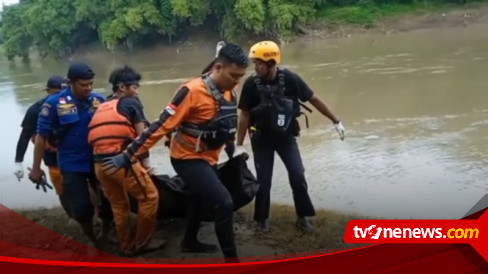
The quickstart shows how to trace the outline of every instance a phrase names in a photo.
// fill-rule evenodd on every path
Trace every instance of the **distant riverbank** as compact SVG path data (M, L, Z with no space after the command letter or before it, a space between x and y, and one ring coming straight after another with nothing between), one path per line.
M360 33L388 33L435 27L458 27L481 21L488 22L486 18L488 7L487 2L454 3L446 1L435 1L431 0L396 3L392 1L349 1L347 5L333 1L320 1L303 3L293 2L278 5L275 0L268 3L249 1L238 2L226 8L224 16L212 7L213 3L197 9L187 6L178 6L152 7L153 3L128 7L113 11L111 6L100 7L93 11L88 0L85 5L79 7L75 4L66 8L75 20L52 23L50 16L66 18L66 15L55 15L60 11L52 7L38 6L37 2L26 2L16 5L8 6L2 14L2 46L0 53L10 59L35 55L40 58L51 57L69 58L88 48L101 48L107 51L129 51L157 46L184 46L217 41L223 39L237 42L246 46L260 39L272 39L287 42L299 39L346 37ZM89 16L93 13L99 16Z
M308 28L303 28L301 36L306 39L329 38L341 38L359 34L376 33L387 34L424 29L460 27L465 27L471 24L488 24L488 2L474 2L463 5L455 4L445 4L425 1L408 4L387 4L379 5L369 4L361 6L351 6L332 8L319 11L318 19L313 22Z

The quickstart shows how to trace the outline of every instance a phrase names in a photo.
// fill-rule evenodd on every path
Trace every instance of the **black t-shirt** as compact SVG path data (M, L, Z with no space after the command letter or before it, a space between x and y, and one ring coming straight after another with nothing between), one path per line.
M142 122L148 126L149 124L144 114L143 110L143 106L138 97L121 97L117 105L117 110L120 114L124 116L134 125L137 123ZM141 160L149 157L149 151L140 156Z
M305 102L312 98L313 92L305 82L296 74L286 69L282 69L285 77L285 96L294 98L298 107L298 100ZM242 89L240 98L238 108L245 111L249 111L260 104L261 98L256 84L253 76L249 76L245 81ZM261 80L262 85L278 85L279 81L278 72L275 78L268 82Z
M34 134L35 133L37 128L37 122L40 109L43 104L45 99L41 99L33 104L28 108L21 125L22 128L28 130L32 130Z
M135 124L141 122L147 123L147 120L145 116L143 111L143 107L138 97L121 97L117 105L117 110L120 114L124 116L133 124Z
M278 74L283 73L284 75L284 82L285 88L284 95L289 98L293 98L293 105L295 113L298 113L300 108L299 101L306 102L311 99L314 93L304 81L296 74L286 69L281 69L282 72L278 72L275 78L270 81L265 81L261 80L261 84L265 86L269 85L272 86L278 86L280 81ZM261 97L260 90L258 90L257 85L253 76L249 76L245 81L241 93L238 108L245 111L250 111L261 103ZM297 134L298 124L295 126L290 126L287 132ZM251 116L250 124L255 124L255 117ZM267 131L266 127L261 129Z
M16 162L22 162L29 142L31 137L36 134L38 116L41 108L45 100L45 97L30 106L27 111L21 124L23 130L17 146L16 157ZM57 166L57 153L53 152L44 152L43 157L44 162L46 166Z

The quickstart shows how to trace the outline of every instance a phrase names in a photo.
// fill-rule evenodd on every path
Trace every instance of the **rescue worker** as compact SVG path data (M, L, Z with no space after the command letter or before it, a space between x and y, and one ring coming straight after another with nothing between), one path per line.
M56 139L58 151L58 164L63 180L63 194L68 202L71 215L81 226L85 234L97 247L101 247L106 239L112 220L112 213L109 203L103 195L99 195L101 200L99 211L99 216L102 220L102 237L99 242L93 230L94 207L90 198L88 183L90 183L93 189L100 194L93 167L93 160L92 149L88 143L88 125L95 111L104 100L102 96L92 91L93 81L95 74L90 67L82 63L73 63L68 70L67 77L69 86L57 94L48 97L42 106L39 114L34 154L34 162L29 177L33 181L39 181L42 175L42 171L40 167L41 160L48 136L54 134Z
M215 64L215 62L221 49L225 44L225 42L223 41L219 41L216 45L216 49L214 57L211 61L203 70L201 74L208 74L212 69ZM172 133L170 132L165 136L163 137L164 143L165 146L168 147L170 146L172 137ZM237 86L233 89L237 90ZM230 149L231 147L229 146L228 148Z
M105 195L111 203L121 253L128 256L161 248L166 242L162 240L151 240L155 228L158 205L158 192L148 173L147 168L139 161L134 162L128 172L121 170L112 175L108 175L101 170L100 162L106 157L113 156L123 151L130 142L142 133L145 128L146 120L142 105L138 99L140 74L127 66L112 71L109 81L112 85L113 94L107 102L101 104L90 122L88 139L93 148L95 159L95 171ZM127 192L138 200L138 219L136 233L132 233L129 221L130 207Z
M34 103L28 108L21 124L22 130L17 143L15 159L15 164L16 168L14 174L19 181L24 177L24 169L23 164L24 156L31 139L34 144L38 117L41 107L49 95L55 94L61 91L65 85L65 78L56 74L48 79L45 90L48 95ZM51 181L53 183L56 193L59 197L60 202L66 213L70 216L70 211L68 210L67 203L63 194L61 174L57 164L57 160L56 149L53 145L53 140L47 143L46 149L43 154L43 159L44 163L48 168Z
M187 82L180 87L169 104L162 112L159 119L155 122L121 154L104 160L102 167L107 173L112 173L119 169L129 166L132 158L144 153L166 134L176 129L170 148L172 166L185 183L187 193L193 209L188 216L188 222L182 244L183 252L209 252L215 249L215 246L199 242L197 236L200 224L200 210L211 209L215 214L215 229L221 250L227 262L237 262L237 252L234 240L233 225L233 204L232 197L219 179L216 166L222 147L226 144L226 150L231 158L233 152L235 135L237 124L237 99L232 88L236 86L245 73L248 65L248 58L239 46L230 43L222 47L210 72Z
M292 191L297 216L297 227L306 231L313 231L313 226L310 217L315 216L315 210L308 193L304 169L299 149L296 140L300 130L297 118L301 113L300 108L300 102L309 102L321 113L332 121L342 140L344 139L344 128L340 120L331 110L324 101L319 98L298 75L286 69L279 67L281 56L280 50L277 44L271 41L263 41L255 44L250 48L249 57L254 64L255 73L245 80L239 102L240 115L236 146L242 146L247 130L249 130L259 189L255 199L254 219L257 223L259 229L269 230L270 193L275 151L279 155L287 170Z
M201 74L205 74L209 72L215 64L215 61L218 57L218 55L220 51L225 44L225 42L223 41L219 41L216 45L216 49L214 57L210 63L205 67Z

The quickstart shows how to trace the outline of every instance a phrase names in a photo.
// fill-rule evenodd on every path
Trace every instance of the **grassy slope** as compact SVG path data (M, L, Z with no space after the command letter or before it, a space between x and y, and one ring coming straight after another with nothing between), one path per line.
M373 24L377 21L385 18L411 14L419 14L433 12L444 12L449 10L463 8L463 6L459 4L449 3L440 3L433 1L421 1L410 4L369 4L339 7L325 7L317 12L317 16L320 20L332 24ZM480 4L481 1L467 3L464 7L469 8L473 8Z

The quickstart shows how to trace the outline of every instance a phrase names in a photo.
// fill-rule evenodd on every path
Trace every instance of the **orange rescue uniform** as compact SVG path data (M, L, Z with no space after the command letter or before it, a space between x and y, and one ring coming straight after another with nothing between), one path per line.
M154 124L130 145L127 150L133 155L138 156L143 154L164 136L172 132L183 122L187 122L197 124L205 123L214 118L218 110L218 103L213 96L208 90L202 78L196 78L184 84L175 95L173 101L162 113L160 119L156 122L158 126L154 126ZM196 151L197 142L197 138L186 134L181 134L177 138L173 138L170 148L170 154L172 158L179 159L203 159L213 166L217 164L222 147L211 150ZM185 88L187 92L177 106L174 102L178 96ZM232 91L224 91L223 96L226 101L232 101Z
M49 166L48 168L49 174L51 181L52 182L57 195L60 196L63 194L63 184L61 172L57 166Z
M108 175L102 171L101 164L96 161L95 166L96 175L101 185L103 192L110 202L114 215L114 219L116 226L117 235L122 251L127 252L144 248L149 242L154 232L159 199L157 190L147 171L138 160L134 160L132 166L128 171L123 169L112 175ZM117 111L117 105L126 98L115 98L100 105L89 125L89 141L93 148L96 159L115 155L121 152L136 136L136 132L130 120L126 117ZM129 220L130 206L129 199L127 193L138 200L138 216L137 229L134 235L131 231Z

